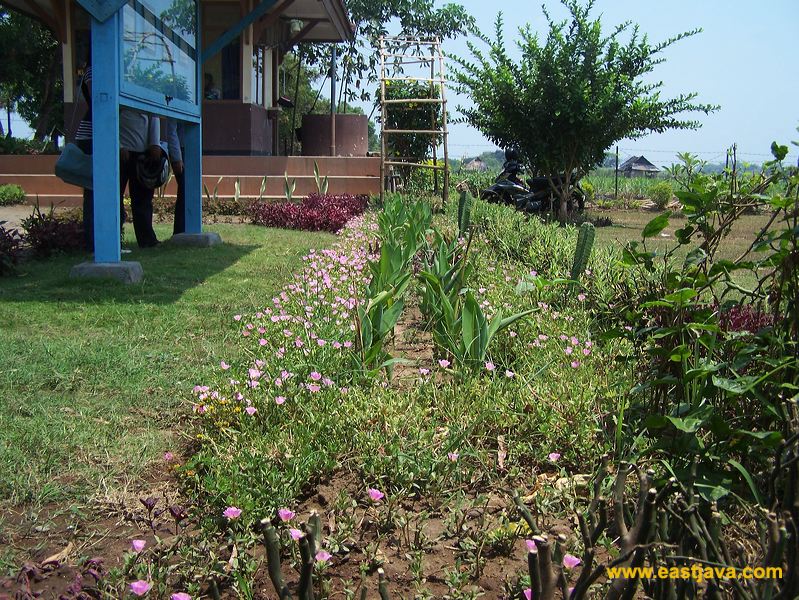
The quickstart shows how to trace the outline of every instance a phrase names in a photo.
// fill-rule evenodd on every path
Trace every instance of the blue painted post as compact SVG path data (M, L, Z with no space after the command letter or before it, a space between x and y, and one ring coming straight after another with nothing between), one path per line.
M120 52L119 11L102 23L92 17L92 88L94 228L95 263L117 263L121 261L120 226L119 109Z
M185 152L184 156L185 213L185 233L201 233L202 227L202 144L201 125L184 122L184 142Z

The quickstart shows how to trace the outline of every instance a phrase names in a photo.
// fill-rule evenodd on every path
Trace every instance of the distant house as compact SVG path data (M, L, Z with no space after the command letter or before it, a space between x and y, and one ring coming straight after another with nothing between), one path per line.
M626 177L655 177L661 170L643 156L633 156L620 165L618 169L619 173Z
M463 170L468 171L472 171L483 172L487 170L487 166L481 158L477 157L467 162L463 166Z

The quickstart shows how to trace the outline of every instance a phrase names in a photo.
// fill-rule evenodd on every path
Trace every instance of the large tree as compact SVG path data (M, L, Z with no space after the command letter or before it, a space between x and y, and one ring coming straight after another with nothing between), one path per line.
M460 4L448 3L436 9L434 0L344 0L350 18L355 27L355 35L352 41L337 48L341 54L339 59L341 84L339 99L344 103L355 100L367 101L374 100L374 85L378 80L380 37L390 33L390 29L410 38L423 39L439 38L443 40L465 33L475 21ZM310 64L320 66L329 65L331 47L329 44L307 44L306 57Z
M36 140L43 140L55 131L63 129L63 102L61 56L61 47L50 30L28 16L0 9L0 97L12 105L34 130Z
M548 177L553 190L560 195L559 219L565 220L572 183L604 159L605 151L620 139L634 139L650 133L674 129L697 129L701 123L681 117L687 112L698 111L707 114L719 107L695 103L696 93L681 94L666 100L659 94L663 84L647 77L663 59L661 52L678 41L696 34L701 30L692 30L653 44L629 21L604 34L601 21L590 17L594 1L562 0L569 13L569 19L556 22L544 8L548 30L543 40L527 25L519 29L521 58L515 62L509 55L503 35L502 14L497 17L495 39L475 32L488 49L487 53L469 42L472 59L452 57L457 65L454 77L458 91L469 95L474 106L459 109L467 121L500 147L517 149L522 160L537 174ZM559 176L565 177L563 186L555 185Z

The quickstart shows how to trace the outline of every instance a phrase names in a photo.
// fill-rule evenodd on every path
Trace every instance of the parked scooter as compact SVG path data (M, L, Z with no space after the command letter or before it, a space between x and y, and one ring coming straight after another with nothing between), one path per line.
M503 170L497 177L494 184L481 192L480 197L490 202L507 204L513 206L518 210L530 213L542 213L552 211L553 205L559 208L560 198L559 194L555 193L546 177L532 177L523 182L519 176L523 169L518 160L518 154L512 150L507 150ZM568 204L568 211L573 212L575 204L581 212L585 203L585 195L579 184L579 180L573 180L571 197ZM558 190L562 189L563 181L563 176L559 176L554 182Z

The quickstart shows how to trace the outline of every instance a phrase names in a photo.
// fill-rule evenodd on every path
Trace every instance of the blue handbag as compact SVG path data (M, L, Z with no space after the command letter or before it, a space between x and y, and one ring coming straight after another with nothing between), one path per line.
M85 189L93 189L93 179L92 156L83 152L78 146L73 143L66 143L64 148L55 166L55 175L67 183L72 184Z

